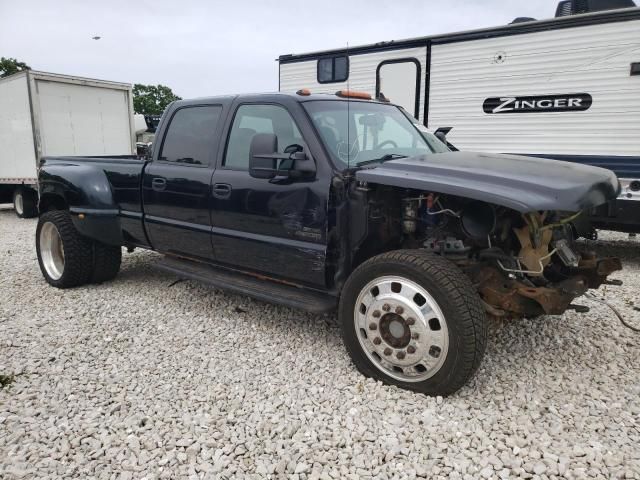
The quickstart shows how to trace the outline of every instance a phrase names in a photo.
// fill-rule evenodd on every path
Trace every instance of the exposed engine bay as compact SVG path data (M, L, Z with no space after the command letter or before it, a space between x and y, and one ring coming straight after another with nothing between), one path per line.
M619 258L597 258L596 254L576 242L572 223L581 213L545 211L522 214L511 209L483 202L430 192L407 190L401 193L396 189L383 188L366 188L369 201L369 230L379 241L397 244L402 248L423 249L448 258L467 274L476 288L489 315L500 317L533 317L544 314L558 315L569 309L588 312L588 308L573 304L574 299L604 284L619 285L606 277L622 268Z

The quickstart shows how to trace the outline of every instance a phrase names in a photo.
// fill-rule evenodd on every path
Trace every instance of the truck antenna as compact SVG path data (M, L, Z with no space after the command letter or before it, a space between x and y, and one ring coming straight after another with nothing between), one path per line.
M351 143L350 132L350 95L347 95L347 155L347 164L349 169L351 167L350 160L350 152L352 147L350 141ZM349 64L349 44L347 41L346 47L347 65ZM350 76L347 72L347 90L350 91L350 82L349 78Z

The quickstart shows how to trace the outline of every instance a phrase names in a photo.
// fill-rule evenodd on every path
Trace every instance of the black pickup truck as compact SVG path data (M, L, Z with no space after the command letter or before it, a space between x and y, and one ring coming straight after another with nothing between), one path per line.
M333 95L313 95L303 90L296 93L217 97L175 102L164 112L150 157L43 157L39 174L39 220L36 236L39 265L48 284L61 288L114 279L120 267L122 247L151 249L166 254L158 265L169 272L268 301L314 312L337 312L348 351L360 372L388 383L433 395L448 395L461 387L478 367L485 349L488 317L530 317L561 314L568 309L583 310L573 299L604 283L621 265L617 258L600 259L574 242L574 226L581 212L616 198L621 188L614 174L604 169L541 159L451 151L402 109L355 92L341 91Z

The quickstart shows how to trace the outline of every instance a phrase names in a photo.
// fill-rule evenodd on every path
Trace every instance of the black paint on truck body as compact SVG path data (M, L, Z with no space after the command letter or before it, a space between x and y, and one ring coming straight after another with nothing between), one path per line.
M568 163L512 156L480 154L465 152L436 154L393 161L363 168L342 168L335 165L302 104L314 100L346 102L343 98L324 95L299 96L280 94L217 97L175 102L167 108L160 123L151 157L146 159L131 157L46 157L41 160L39 179L41 212L54 208L70 210L75 225L83 235L107 244L139 247L249 273L310 289L334 293L352 269L352 259L367 230L368 201L364 184L447 194L483 201L520 212L552 209L574 211L590 208L614 199L620 188L614 173L603 169ZM317 172L310 178L278 178L270 180L251 177L247 170L224 167L223 160L235 114L242 105L275 105L286 110L299 130ZM215 107L219 116L211 133L210 151L202 159L186 158L181 161L169 161L159 156L174 117L180 109Z

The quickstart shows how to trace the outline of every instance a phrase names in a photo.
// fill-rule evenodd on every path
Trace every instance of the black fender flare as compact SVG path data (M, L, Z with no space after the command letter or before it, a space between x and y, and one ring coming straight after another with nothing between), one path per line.
M74 225L81 235L109 245L124 245L119 215L119 208L115 202L109 181L104 171L92 165L74 164L62 164L44 165L39 171L39 187L40 191L39 208L42 213L52 208L69 210Z

